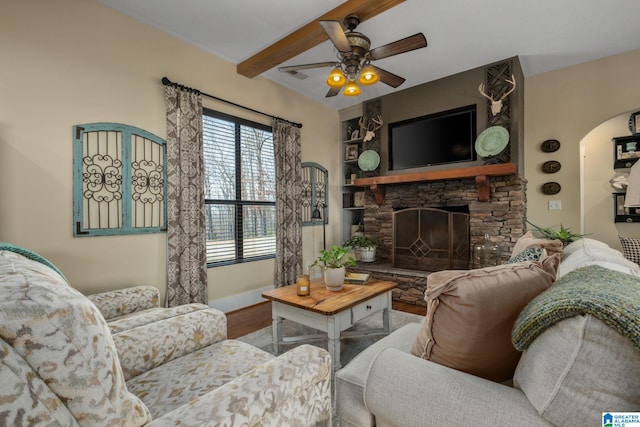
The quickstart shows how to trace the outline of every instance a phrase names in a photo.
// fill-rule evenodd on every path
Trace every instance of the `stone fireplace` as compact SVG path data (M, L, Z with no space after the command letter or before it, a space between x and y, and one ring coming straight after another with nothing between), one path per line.
M384 197L380 197L367 189L365 197L364 226L366 235L377 238L384 243L384 247L378 249L378 259L375 264L361 265L356 269L373 272L375 278L397 281L399 285L394 292L394 299L419 305L426 305L423 299L428 272L393 266L393 221L394 213L411 208L434 208L451 211L453 207L468 206L469 243L466 249L470 255L474 245L483 241L486 233L491 241L499 246L500 262L507 260L516 241L524 233L526 217L526 180L516 174L500 176L488 176L485 184L488 188L488 197L482 197L485 201L479 201L478 179L467 178L385 184ZM454 269L470 268L472 256L465 265L455 264Z

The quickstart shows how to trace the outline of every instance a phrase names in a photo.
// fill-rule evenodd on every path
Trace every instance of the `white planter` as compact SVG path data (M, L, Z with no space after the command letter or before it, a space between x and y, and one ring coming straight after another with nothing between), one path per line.
M357 248L354 250L355 256L357 261L364 262L374 262L376 255L376 246L365 248Z
M325 268L324 273L324 280L326 288L331 291L338 291L342 289L344 284L345 275L346 267L342 267L337 269L331 268Z

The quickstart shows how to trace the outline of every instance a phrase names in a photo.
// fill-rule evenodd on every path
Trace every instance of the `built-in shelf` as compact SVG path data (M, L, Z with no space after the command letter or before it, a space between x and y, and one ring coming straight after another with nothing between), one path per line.
M354 181L355 186L369 187L374 194L376 200L376 204L380 205L384 203L384 190L386 185L428 181L434 181L452 179L469 178L474 177L478 188L478 200L485 202L490 200L490 190L488 176L503 176L516 174L516 165L512 163L499 164L469 167L436 171L421 172L406 174L380 176L364 178L359 178Z
M354 206L355 193L361 193L364 197L364 192L361 186L356 186L351 183L352 177L360 175L362 172L358 164L358 157L363 150L363 139L360 133L360 124L359 126L360 115L342 122L342 141L343 145L342 164L342 175L344 179L342 187L342 232L341 230L342 241L348 240L352 235L354 226L357 228L363 221L364 208Z

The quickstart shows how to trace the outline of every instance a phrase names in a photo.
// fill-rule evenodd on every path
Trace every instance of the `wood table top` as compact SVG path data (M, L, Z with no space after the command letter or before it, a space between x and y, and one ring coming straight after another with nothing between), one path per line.
M339 291L329 291L325 286L322 278L310 281L310 296L298 296L296 292L296 284L270 290L262 293L262 297L274 301L294 306L303 309L327 315L332 315L342 311L371 298L386 292L397 286L397 283L389 281L383 281L372 279L365 285L344 284L344 288Z

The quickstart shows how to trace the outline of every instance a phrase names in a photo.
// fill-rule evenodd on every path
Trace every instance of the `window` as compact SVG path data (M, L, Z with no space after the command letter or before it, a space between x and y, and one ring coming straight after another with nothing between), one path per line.
M275 257L276 238L275 179L275 164L273 140L271 127L241 119L204 108L203 121L203 132L205 175L205 205L207 252L207 260L209 267Z
M131 234L160 232L166 230L166 172L165 141L155 135L133 126L115 123L92 123L74 126L73 155L74 170L73 175L74 233L75 237Z

